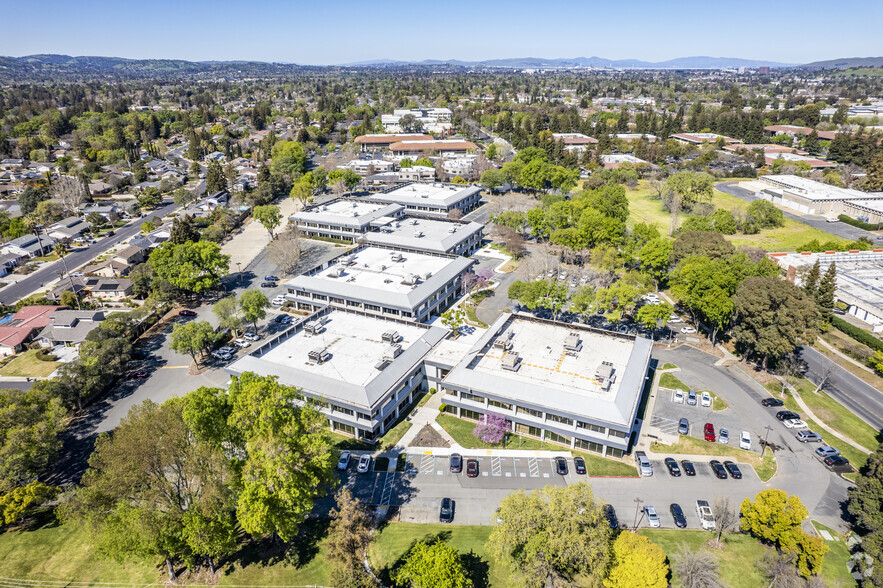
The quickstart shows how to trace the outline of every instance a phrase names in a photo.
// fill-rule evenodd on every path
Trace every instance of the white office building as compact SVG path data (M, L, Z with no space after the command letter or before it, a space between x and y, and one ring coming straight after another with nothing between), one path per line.
M392 115L381 115L381 121L386 133L400 133L402 130L400 123L401 118L406 115L412 115L422 126L422 131L440 134L445 134L451 130L452 126L452 118L453 114L451 110L447 108L428 108L424 109L395 109Z
M399 204L405 207L409 213L447 217L452 210L459 209L462 213L466 213L478 206L481 196L479 187L474 186L451 185L438 183L426 184L414 183L386 190L368 197L367 200L375 202L383 202Z

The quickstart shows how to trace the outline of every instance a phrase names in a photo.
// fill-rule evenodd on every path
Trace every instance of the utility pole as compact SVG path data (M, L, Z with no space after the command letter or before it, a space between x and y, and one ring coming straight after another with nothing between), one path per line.
M634 518L634 532L637 532L638 520L638 513L640 509L640 505L642 504L642 499L636 497L633 501L636 505L635 517ZM641 518L643 518L643 514L642 516Z
M768 436L772 429L768 424L765 428L765 433L764 438L761 444L762 448L762 452L761 455L763 456L766 446L767 446Z

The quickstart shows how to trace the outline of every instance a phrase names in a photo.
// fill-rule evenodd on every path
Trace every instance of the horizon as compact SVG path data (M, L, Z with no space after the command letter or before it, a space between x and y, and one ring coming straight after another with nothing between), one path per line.
M40 19L41 35L35 35L29 27L13 27L0 38L0 55L20 57L41 54L200 61L253 61L321 66L342 65L371 61L486 61L526 55L541 59L567 59L596 56L611 60L637 60L657 63L679 58L721 55L727 58L793 64L880 54L878 32L883 20L883 3L860 0L850 8L863 16L846 35L830 35L830 23L816 16L827 6L818 0L811 0L798 11L754 0L745 0L736 12L723 9L694 0L686 0L660 10L658 3L642 0L632 3L627 14L618 6L602 3L573 5L559 0L539 13L524 0L478 4L453 0L429 21L423 7L386 0L372 4L369 12L363 3L346 0L338 3L293 6L281 0L259 0L246 7L228 0L181 3L159 0L150 5L150 11L164 17L141 21L157 25L132 31L132 15L106 0L87 0L74 11L57 0L46 0L46 14L64 14L64 18ZM786 22L779 31L757 25L738 27L738 35L721 35L721 24L752 24L748 16L762 13L765 22ZM30 6L6 1L3 8L10 22L26 22L34 16ZM802 39L825 38L824 44L780 41L791 30L800 30ZM366 58L365 42L371 42L374 57ZM71 31L92 31L96 34L71 35ZM569 55L575 57L546 57L550 55ZM623 27L609 25L619 20Z

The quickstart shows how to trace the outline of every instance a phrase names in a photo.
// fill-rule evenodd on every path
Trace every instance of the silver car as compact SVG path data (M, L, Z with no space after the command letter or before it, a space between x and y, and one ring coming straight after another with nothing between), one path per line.
M690 389L687 396L687 404L690 405L695 406L697 403L697 395L695 391L696 390Z

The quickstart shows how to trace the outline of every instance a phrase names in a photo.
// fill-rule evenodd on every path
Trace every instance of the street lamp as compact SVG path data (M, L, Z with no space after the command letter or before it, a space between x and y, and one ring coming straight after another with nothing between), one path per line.
M640 509L640 505L642 504L642 500L638 497L636 497L633 501L636 505L636 509L634 523L634 532L637 532L638 520L638 513ZM643 514L642 517L643 519Z
M242 281L241 266L241 262L237 262L236 264L238 269L238 281L241 285Z

